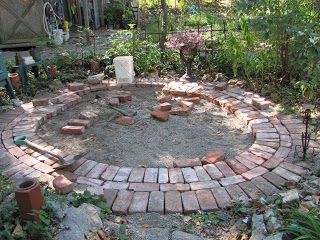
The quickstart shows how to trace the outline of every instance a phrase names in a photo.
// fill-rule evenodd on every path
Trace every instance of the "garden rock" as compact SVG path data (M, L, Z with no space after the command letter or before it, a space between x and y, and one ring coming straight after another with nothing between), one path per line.
M134 240L169 240L169 229L163 228L143 228L137 227L133 225L128 225L127 231L129 239Z
M65 217L68 207L68 206L65 202L59 201L48 200L47 203L49 207L52 211L55 217L60 221Z
M56 239L65 240L84 240L86 235L89 234L90 230L97 230L102 228L103 226L101 219L99 216L100 212L100 208L90 204L84 203L78 208L72 207L67 209L65 217L62 221L61 224L69 229L63 231L58 234Z
M216 76L215 81L222 82L228 81L227 80L226 76L222 73L217 73Z
M299 194L297 189L293 189L286 192L282 193L280 193L281 198L282 196L282 201L284 204L288 204L299 201Z
M281 225L276 217L272 216L272 218L271 216L267 222L267 227L266 225L268 232L273 233L277 230L281 228Z
M311 181L305 181L303 184L303 189L307 194L314 195L320 195L320 178L317 178Z
M263 215L259 215L255 214L252 217L252 234L249 240L264 240L266 236L267 232L266 227L264 223Z
M109 234L113 236L119 234L120 228L120 224L119 224L109 221L105 220L107 221L104 221L104 226L106 230Z
M169 118L169 114L167 112L161 111L154 111L150 112L150 115L154 118L160 121L163 121L164 122L168 120Z
M172 238L170 239L175 240L202 240L202 238L196 235L191 234L180 231L174 231L172 234Z
M204 74L202 78L202 81L206 81L211 82L214 80L212 76L209 74Z

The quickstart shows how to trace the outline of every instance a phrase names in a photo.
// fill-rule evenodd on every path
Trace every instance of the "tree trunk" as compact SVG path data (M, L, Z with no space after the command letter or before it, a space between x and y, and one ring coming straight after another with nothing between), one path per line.
M168 10L166 0L161 0L161 6L163 15L162 28L160 39L159 45L162 52L165 50L165 44L167 35L168 25Z

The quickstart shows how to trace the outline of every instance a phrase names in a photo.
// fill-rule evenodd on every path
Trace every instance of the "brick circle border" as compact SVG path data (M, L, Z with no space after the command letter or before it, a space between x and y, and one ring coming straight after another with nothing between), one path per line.
M87 85L76 91L71 91L67 89L61 94L50 99L50 105L33 107L32 102L24 104L19 109L0 116L2 123L0 150L0 167L5 167L1 174L14 180L24 177L32 177L36 178L52 187L54 176L64 175L75 182L75 191L86 189L99 196L104 196L114 213L119 214L146 212L171 213L191 213L199 210L208 211L225 208L230 206L231 201L254 199L278 193L287 181L299 182L304 175L308 174L308 170L291 162L289 155L293 153L293 147L301 142L302 119L291 116L280 116L271 109L272 102L252 92L247 92L239 87L229 86L225 83L185 84L175 81L166 84L150 82L117 85L114 81L97 85ZM58 154L67 159L72 159L73 155L66 153L47 143L37 135L38 127L49 119L81 102L83 95L96 91L120 89L129 90L148 87L161 88L163 93L181 96L198 97L206 101L211 102L234 115L251 129L255 139L253 145L234 158L210 164L203 165L196 161L188 161L186 166L180 167L164 168L120 167L97 162L83 158L79 159L64 170L55 170L59 165L56 159L24 146L16 146L13 140L16 135L26 135L29 139Z

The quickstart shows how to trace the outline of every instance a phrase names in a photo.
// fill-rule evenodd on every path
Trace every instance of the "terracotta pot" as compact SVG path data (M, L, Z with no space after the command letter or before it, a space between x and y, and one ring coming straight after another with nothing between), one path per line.
M14 88L16 89L20 88L20 81L19 74L17 73L8 73L8 76Z
M21 218L25 220L34 220L38 221L39 219L37 215L31 215L29 214L33 212L33 210L41 210L43 206L43 197L41 191L40 185L36 179L27 178L23 178L15 184L15 195L18 205Z
M90 60L90 67L92 71L99 71L100 67L100 62L98 62L94 60Z
M50 75L56 75L57 71L57 66L55 65L49 65L48 67L48 71Z

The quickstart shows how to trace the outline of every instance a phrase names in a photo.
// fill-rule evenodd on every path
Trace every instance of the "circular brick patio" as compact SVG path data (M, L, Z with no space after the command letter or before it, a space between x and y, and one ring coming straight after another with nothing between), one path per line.
M279 116L269 108L273 104L264 98L239 88L220 83L198 85L194 83L171 82L167 84L145 82L136 84L118 85L109 82L103 84L87 86L82 84L75 84L61 95L48 99L50 104L46 106L47 100L40 100L25 104L19 109L0 115L1 122L0 167L4 168L2 174L14 180L24 177L34 177L51 186L55 176L63 175L76 183L75 190L82 190L86 189L97 195L103 195L114 213L122 214L144 212L175 213L188 213L200 210L207 211L228 207L232 201L254 199L279 192L288 180L298 182L308 173L307 169L292 163L294 146L300 144L303 125L301 119L290 116ZM201 97L202 101L209 101L219 106L234 115L251 129L255 139L254 144L235 158L223 160L218 158L214 161L205 161L205 159L190 159L178 162L171 168L118 167L81 158L76 161L64 170L55 170L59 165L56 159L24 146L16 146L13 140L15 136L26 135L31 140L69 160L74 159L72 153L65 153L55 147L48 144L37 135L37 129L48 119L81 102L82 96L90 92L115 89L121 88L127 90L146 87L161 88L163 93L187 97Z

